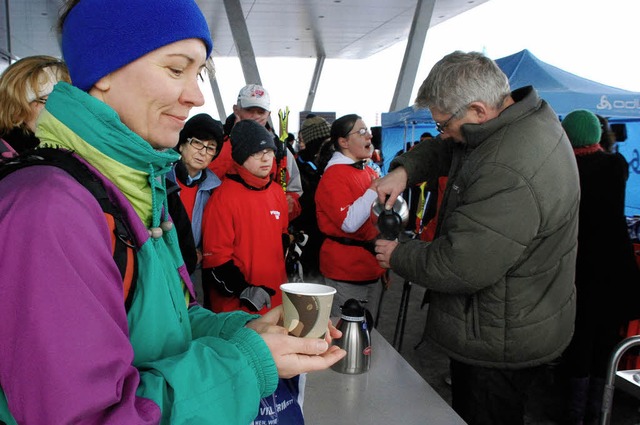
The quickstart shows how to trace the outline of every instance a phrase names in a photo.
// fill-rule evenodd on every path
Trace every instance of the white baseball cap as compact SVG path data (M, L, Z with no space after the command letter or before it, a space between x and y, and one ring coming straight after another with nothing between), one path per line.
M241 89L238 95L237 102L237 106L246 109L246 108L257 107L261 108L267 111L270 111L270 97L268 92L262 86L255 84L249 84Z

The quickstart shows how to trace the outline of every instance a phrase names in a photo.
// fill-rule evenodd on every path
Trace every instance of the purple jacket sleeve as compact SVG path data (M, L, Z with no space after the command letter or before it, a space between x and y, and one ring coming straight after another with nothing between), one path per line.
M61 423L140 424L154 424L160 421L160 408L152 401L135 396L140 376L132 365L133 351L128 338L128 329L120 278L112 257L106 224L101 209L91 194L60 169L48 167L31 167L16 172L3 179L0 185L0 276L0 381L12 413L18 423L41 424ZM118 404L118 409L104 408Z

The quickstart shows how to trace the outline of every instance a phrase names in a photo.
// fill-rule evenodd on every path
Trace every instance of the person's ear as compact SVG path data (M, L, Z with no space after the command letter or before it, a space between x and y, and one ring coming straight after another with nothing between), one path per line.
M98 90L105 92L109 90L111 85L110 76L112 74L107 74L107 75L99 79L94 85Z
M469 105L468 109L474 116L477 123L481 124L491 119L488 108L484 103L480 102L473 102Z
M348 139L343 137L339 137L338 139L338 143L341 148L344 149L348 148Z
M104 101L104 94L110 90L111 81L110 80L110 73L97 81L89 91L89 94L99 99Z
M183 144L178 145L178 149L179 153L183 154L182 153L183 149L186 144L187 143L183 143Z
M234 125L241 121L240 114L240 109L242 109L235 104L232 106L234 117L235 115Z

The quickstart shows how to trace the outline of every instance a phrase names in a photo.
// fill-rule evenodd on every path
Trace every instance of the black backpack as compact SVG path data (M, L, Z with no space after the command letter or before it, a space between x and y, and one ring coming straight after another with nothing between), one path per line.
M15 171L30 166L55 166L65 171L89 191L98 202L102 209L111 232L111 244L113 258L121 274L123 281L125 308L130 308L137 278L137 270L136 247L133 242L132 234L127 225L118 207L111 201L103 184L87 166L68 151L54 148L36 148L20 155L0 159L0 181L5 177Z

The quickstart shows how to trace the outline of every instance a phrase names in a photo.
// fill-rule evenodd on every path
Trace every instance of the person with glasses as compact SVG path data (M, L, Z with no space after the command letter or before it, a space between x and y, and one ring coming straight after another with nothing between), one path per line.
M333 149L329 152L324 152L318 166L324 170L316 191L315 200L318 225L325 238L320 249L320 270L325 279L326 284L336 288L331 313L332 317L339 317L341 313L340 307L350 298L367 301L366 307L373 317L377 317L377 309L382 290L380 280L386 271L378 265L373 252L373 242L379 232L370 219L372 206L377 196L374 183L377 175L366 163L373 153L372 135L361 117L355 114L349 114L341 117L332 123L330 134L330 142Z
M217 156L224 141L222 123L214 119L206 113L201 113L190 118L180 132L177 149L181 156L166 177L173 184L168 188L169 206L170 213L176 224L182 253L196 288L200 288L201 282L199 273L194 274L202 259L202 217L205 206L213 190L220 185L221 181L208 167L212 160ZM175 203L176 197L184 208L186 220L181 207ZM181 224L189 224L191 232L184 228L180 229ZM193 243L189 241L190 233ZM185 241L189 246L184 246Z
M258 84L247 84L239 91L236 103L233 107L233 113L227 119L225 123L225 133L229 134L234 125L243 120L253 120L264 126L271 132L277 147L275 160L273 166L272 178L278 182L284 190L287 199L289 218L290 222L301 214L301 206L299 200L303 193L300 172L293 152L287 149L270 127L271 108L269 92L262 86ZM225 144L222 149L220 155L211 163L210 168L223 181L226 177L227 173L234 168L234 162L231 153L231 146ZM280 179L284 170L284 182Z
M66 64L57 58L49 56L29 56L21 59L7 67L0 76L0 139L4 139L18 154L33 148L40 144L35 135L37 117L43 109L49 95L58 81L70 82L70 77Z
M438 224L433 241L376 241L376 257L382 267L390 268L400 276L430 290L430 308L425 333L430 340L449 355L452 383L452 407L469 424L523 424L527 389L542 366L559 358L571 340L576 309L575 272L580 192L578 170L571 146L556 114L531 86L511 91L507 77L493 61L480 53L456 51L444 57L434 66L417 93L416 106L429 108L442 138L453 140L447 184L438 216ZM388 208L408 185L433 178L439 169L440 159L432 143L420 143L412 151L392 161L389 174L376 182L378 197Z
M215 312L240 310L263 313L283 302L279 285L286 282L284 240L288 241L288 218L286 197L280 186L272 180L271 173L276 147L272 134L257 121L243 120L235 124L230 135L231 153L234 161L233 168L212 195L204 211L203 224L203 288L210 307Z
M229 135L233 167L221 184L213 193L205 210L203 226L203 285L208 304L214 312L229 312L239 310L263 314L282 304L281 284L287 282L285 263L286 251L290 243L287 199L282 189L271 177L273 162L277 148L272 134L259 122L252 120L241 120L234 126ZM297 377L280 380L274 397L262 398L260 413L254 420L254 424L273 423L299 424L304 423L300 402L302 381Z

